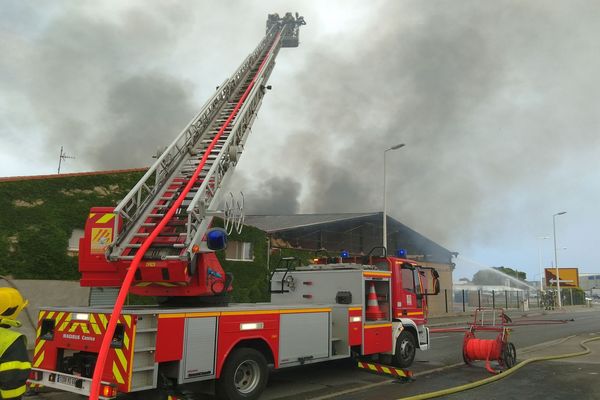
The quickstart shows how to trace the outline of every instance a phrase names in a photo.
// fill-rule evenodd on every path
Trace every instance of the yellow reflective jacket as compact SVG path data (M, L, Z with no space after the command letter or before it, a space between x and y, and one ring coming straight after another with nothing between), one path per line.
M19 399L26 391L26 384L31 368L26 347L26 338L23 334L4 328L0 328L0 399Z

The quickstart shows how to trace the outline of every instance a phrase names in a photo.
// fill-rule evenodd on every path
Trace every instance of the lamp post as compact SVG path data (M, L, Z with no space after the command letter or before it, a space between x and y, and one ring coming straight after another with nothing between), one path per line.
M562 308L562 303L560 289L560 282L558 262L557 252L556 233L556 217L562 215L566 214L566 211L553 214L553 236L554 246L555 270L557 285L557 289L558 305L559 309Z
M389 148L384 151L384 158L383 162L384 166L383 171L383 246L387 255L387 214L386 191L386 156L388 151L396 150L401 148L405 146L405 144L398 144Z
M547 236L540 236L536 238L539 240L538 249L539 262L540 280L540 291L543 291L543 275L542 248L542 241L550 238Z

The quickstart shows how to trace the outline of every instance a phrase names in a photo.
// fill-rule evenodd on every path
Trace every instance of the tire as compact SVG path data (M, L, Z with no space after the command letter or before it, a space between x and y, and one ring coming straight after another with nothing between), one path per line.
M416 338L414 334L404 329L400 334L396 340L396 345L394 354L393 359L393 364L398 367L403 368L409 367L413 362L416 352Z
M502 352L502 363L505 368L508 369L512 368L517 362L517 358L516 349L513 343L509 342L507 342L504 346Z
M226 361L220 376L216 383L216 393L218 398L224 400L254 400L258 398L266 386L268 378L268 373L267 362L263 354L254 349L248 348L236 348L229 356Z

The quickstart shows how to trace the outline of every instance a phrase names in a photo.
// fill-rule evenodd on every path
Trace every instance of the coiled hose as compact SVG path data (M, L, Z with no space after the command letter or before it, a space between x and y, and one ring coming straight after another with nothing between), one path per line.
M402 398L398 400L424 400L457 393L482 386L502 379L514 373L521 368L527 365L535 362L552 360L575 357L582 356L590 353L591 351L585 344L592 341L600 340L600 336L581 341L578 345L585 350L579 352L543 357L534 357L521 362L509 369L497 375L471 383L450 388L428 393L421 394Z

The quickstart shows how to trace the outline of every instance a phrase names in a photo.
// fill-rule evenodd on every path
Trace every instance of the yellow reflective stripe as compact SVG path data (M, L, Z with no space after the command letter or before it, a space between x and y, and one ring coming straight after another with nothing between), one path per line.
M99 317L101 322L103 326L103 328L107 328L106 327L108 323L107 317L103 314L99 314Z
M115 215L113 214L105 214L96 221L97 224L102 224L106 223L110 221L114 218Z
M24 385L16 389L6 390L1 390L0 388L0 394L1 398L5 399L9 399L18 397L22 395L26 392L26 385Z
M131 326L131 316L129 315L124 315L123 317L125 321L128 328Z
M49 312L46 318L47 319L52 319L52 317L57 313L53 312Z
M381 368L383 372L385 372L387 374L391 374L391 372L389 368L382 366Z
M393 325L391 324L377 324L373 325L364 325L364 329L381 328L386 327L390 327Z
M45 352L42 352L37 360L35 361L33 366L35 367L39 367L43 361L44 360Z
M12 361L8 362L5 362L1 364L0 365L0 372L1 372L18 369L20 370L29 369L31 368L31 363L27 361L26 362L16 361Z
M43 346L45 342L45 340L39 340L35 347L34 354L34 355L39 353L39 352Z
M372 364L368 364L369 369L374 370L372 371L377 371L377 367L376 366Z
M92 329L94 332L94 333L98 335L101 334L101 331L98 325L97 324L93 314L90 314L90 322Z
M115 351L118 358L124 370L127 370L128 363L122 350L120 349L116 349Z
M57 316L55 320L57 323L61 321L62 318L65 314L65 312L60 312Z
M127 333L124 333L124 345L126 349L129 349L129 345L130 341L129 337Z
M58 330L60 332L64 331L70 322L73 314L69 313L62 324L61 325Z
M116 363L114 361L113 364L112 371L115 378L119 384L124 384L124 380L120 372Z
M40 311L38 315L38 321L41 321L44 317L46 313L45 311Z

